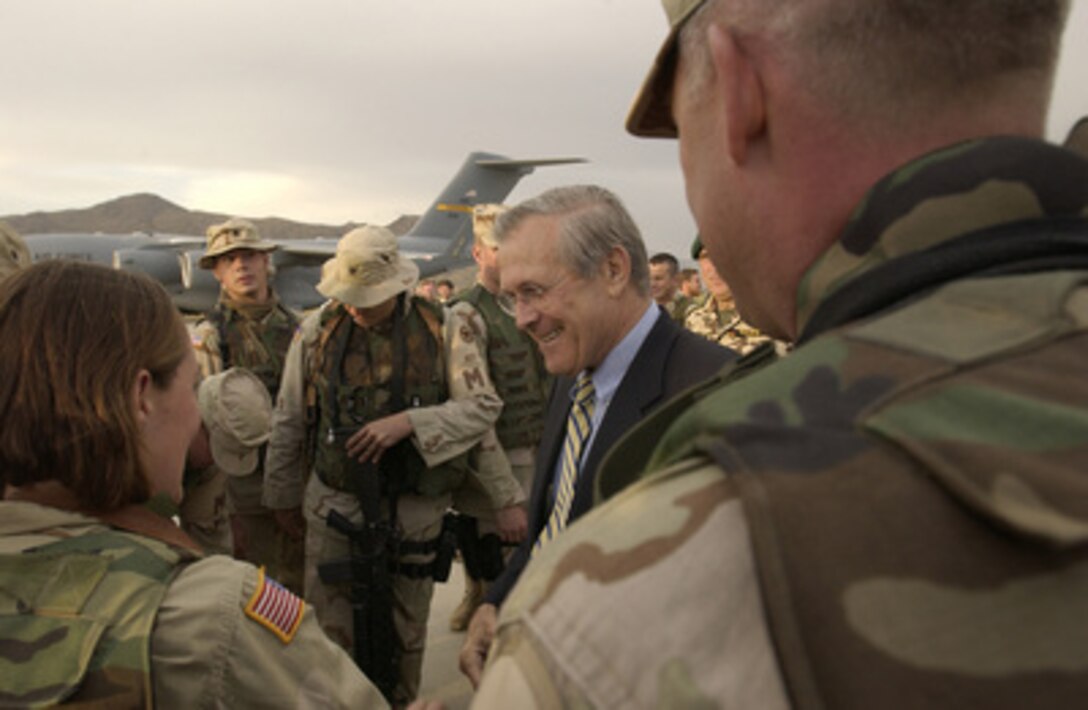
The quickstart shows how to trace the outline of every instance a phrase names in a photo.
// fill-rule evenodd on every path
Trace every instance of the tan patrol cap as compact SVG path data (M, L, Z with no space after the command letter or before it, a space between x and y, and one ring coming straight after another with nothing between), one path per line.
M664 41L627 117L626 130L635 136L676 138L677 129L671 113L671 94L677 58L677 38L682 27L695 11L708 0L661 0L670 25L670 31Z
M0 281L2 281L17 271L30 265L32 260L30 252L24 240L6 223L0 220Z
M476 240L485 246L493 249L499 247L494 235L494 228L495 222L499 215L509 209L504 205L492 203L474 205L473 212L473 230Z
M395 235L385 227L369 225L351 230L338 242L335 256L323 265L321 279L316 288L319 293L326 297L357 308L368 308L382 303L400 293L413 290L419 278L419 268L415 263L399 254Z
M219 256L235 250L246 249L265 252L269 252L279 248L276 244L261 240L258 234L256 226L248 220L240 218L232 218L223 223L210 226L206 232L207 243L205 253L200 257L199 266L204 269L213 269Z
M260 447L268 441L271 431L272 404L270 395L261 381L250 371L239 368L231 368L224 372L207 378L201 382L198 393L198 404L203 421L208 431L212 457L218 467L230 475L242 476L252 473L257 467Z

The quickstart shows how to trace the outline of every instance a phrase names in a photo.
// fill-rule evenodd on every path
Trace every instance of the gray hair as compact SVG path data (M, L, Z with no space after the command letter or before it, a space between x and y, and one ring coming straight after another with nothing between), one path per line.
M688 91L704 92L711 62L705 39L709 24L716 19L731 28L739 37L756 32L776 38L789 48L783 58L814 94L841 108L844 117L878 117L888 122L915 121L918 113L903 109L914 105L924 111L953 99L958 103L987 96L990 91L1016 78L1036 92L1045 109L1071 0L730 0L708 0L686 23L680 34L680 46L689 67Z
M592 278L613 248L618 247L627 253L631 262L631 281L639 294L646 297L649 293L649 278L646 248L638 228L619 198L607 189L592 185L578 185L554 188L513 207L499 216L495 224L494 234L500 245L522 222L531 217L560 217L560 241L558 249L560 259L569 269L583 278Z

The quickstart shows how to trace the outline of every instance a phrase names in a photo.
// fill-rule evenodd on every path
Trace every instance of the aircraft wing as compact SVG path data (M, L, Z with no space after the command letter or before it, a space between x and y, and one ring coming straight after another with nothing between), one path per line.
M522 178L540 167L587 162L581 158L513 159L492 153L472 152L410 231L398 240L401 253L417 262L424 278L472 264L472 207L478 204L502 202ZM67 234L63 235L27 235L26 239L35 258L76 258L108 264L115 268L144 272L161 282L182 310L197 312L209 311L217 301L219 286L211 272L198 267L205 244L204 238L180 235L148 235ZM340 235L310 240L275 240L279 248L270 255L274 269L273 285L281 301L296 309L313 308L324 300L315 290L322 264L334 255Z

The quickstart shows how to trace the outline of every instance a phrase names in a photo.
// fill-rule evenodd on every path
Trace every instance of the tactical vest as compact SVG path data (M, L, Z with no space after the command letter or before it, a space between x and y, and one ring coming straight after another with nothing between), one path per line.
M256 375L266 387L275 403L278 392L286 354L298 325L296 317L280 305L274 306L271 312L258 322L250 322L232 308L221 303L209 314L209 320L216 326L219 349L223 371L233 366L243 367Z
M490 374L497 392L503 403L503 411L495 425L495 431L503 447L508 450L537 445L541 437L550 384L539 351L531 339L516 327L515 321L501 310L492 294L479 283L458 298L473 305L480 313L487 325L488 332L487 355Z
M164 543L113 529L71 538L10 555L0 555L0 667L8 668L0 676L0 707L75 704L89 708L152 708L150 642L157 611L184 554Z
M837 417L830 405L858 408L845 422L792 429L783 422L776 436L789 446L747 446L740 458L730 442L759 440L750 423L706 422L703 427L722 435L695 444L732 476L744 499L769 624L793 704L801 709L947 706L1001 708L1080 706L1088 689L1088 511L1082 481L1088 449L1088 365L1088 294L1080 290L1079 307L1069 296L1088 283L1088 272L986 278L954 283L917 302L812 341L781 364L812 372L830 356L856 370L880 362L868 381L854 380L849 391L820 394L823 414ZM731 385L734 402L760 390L759 375ZM1053 366L1066 375L1062 384L1039 376ZM885 388L854 403L865 387ZM793 377L793 370L782 369L775 378Z
M410 407L425 407L441 404L447 400L446 359L440 330L441 312L429 303L412 297L405 315L399 306L392 319L376 328L359 328L340 304L326 309L321 318L318 346L313 358L312 386L316 396L316 433L314 470L325 485L337 490L356 493L358 482L351 473L357 464L346 455L346 441L365 424ZM459 486L466 470L467 456L462 455L429 470L409 439L405 439L383 455L379 465L384 481L400 491L412 491L424 495L439 495ZM402 403L395 403L395 323L399 317L403 351Z

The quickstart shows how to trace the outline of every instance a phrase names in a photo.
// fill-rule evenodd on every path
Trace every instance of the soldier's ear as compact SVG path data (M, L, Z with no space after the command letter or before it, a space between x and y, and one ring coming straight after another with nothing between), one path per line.
M712 23L707 30L707 41L715 74L715 89L722 98L723 116L729 154L737 165L745 165L751 142L764 134L766 127L766 107L763 84L758 67L747 49L729 29Z

